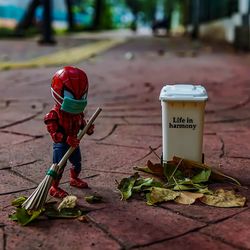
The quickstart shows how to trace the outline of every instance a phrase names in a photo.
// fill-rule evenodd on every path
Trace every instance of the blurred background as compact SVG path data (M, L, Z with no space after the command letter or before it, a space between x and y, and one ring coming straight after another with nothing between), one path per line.
M40 43L49 44L54 44L56 41L56 36L62 34L68 34L66 32L111 30L116 29L130 29L135 32L142 30L149 32L154 35L161 36L176 36L189 35L195 39L200 38L226 42L231 44L240 49L248 50L250 46L249 37L249 21L250 7L249 0L141 0L0 0L0 38L15 36L22 37L32 36L37 34L41 34Z

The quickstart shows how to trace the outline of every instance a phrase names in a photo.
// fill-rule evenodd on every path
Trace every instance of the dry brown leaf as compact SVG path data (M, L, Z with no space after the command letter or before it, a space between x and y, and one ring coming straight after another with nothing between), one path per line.
M205 195L199 200L202 202L206 204L211 206L222 207L242 207L244 206L247 198L240 195L234 194L236 193L232 190L230 191L226 191L222 189L218 189L213 195Z
M153 205L160 202L174 200L178 195L179 197L179 192L173 191L169 189L158 187L152 187L151 192L146 195L147 200L147 204L149 205Z
M197 199L201 198L205 195L201 193L196 193L185 191L182 192L180 192L180 196L179 196L175 199L175 203L176 202L180 204L190 205L194 203Z
M159 164L155 163L157 164L152 163L149 159L147 162L147 166L152 172L153 173L160 176L164 176L163 170L163 166L162 165L158 163Z

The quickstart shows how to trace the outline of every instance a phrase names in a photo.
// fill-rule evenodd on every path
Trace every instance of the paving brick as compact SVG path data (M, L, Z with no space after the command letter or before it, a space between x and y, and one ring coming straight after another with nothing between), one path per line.
M0 131L1 141L0 143L1 147L5 147L8 148L16 144L20 144L26 141L30 140L34 139L33 138L29 136L17 135L9 133L5 133L1 132Z
M246 132L248 131L249 123L247 120L245 121L237 122L237 126L235 126L236 124L232 122L224 123L205 123L204 129L204 133L210 134L225 133L233 133Z
M161 139L162 137L161 138L162 131L161 126L147 125L148 124L142 125L129 125L125 124L127 125L122 125L118 126L116 130L116 134L117 136L120 134L127 134L131 136L135 135L136 136L156 137L157 137Z
M125 119L129 124L138 125L154 125L161 126L161 118L160 114L159 116L152 116L148 115L150 116L140 117L126 117Z
M247 210L228 219L220 223L213 225L211 225L201 230L204 233L210 235L215 238L219 239L232 245L241 248L249 249L250 247L249 239L250 235L249 225L250 223L250 211L248 208Z
M216 166L218 170L222 171L222 172L231 176L239 180L244 185L249 185L250 181L250 170L249 166L250 162L250 159L246 159L242 158L243 159L231 158L223 158L219 160L220 166Z
M211 163L218 162L220 158L220 157L223 153L222 148L222 143L220 139L217 135L205 135L203 138L203 152L205 157L205 161L208 165Z
M223 123L224 124L229 123L241 122L247 120L249 120L250 117L248 112L249 108L244 108L243 110L231 111L232 110L220 112L212 115L207 115L205 119L205 123L206 122L209 124L219 124L217 123L223 124L220 126L224 127ZM236 115L237 112L237 117Z
M7 168L8 168L10 164L10 160L9 149L7 148L0 148L0 169Z
M184 236L178 237L175 239L173 239L156 244L155 244L148 246L137 248L134 249L140 249L161 250L169 250L167 249L176 250L182 249L189 250L196 249L209 250L213 249L214 250L231 250L235 249L235 248L218 240L212 238L203 234L199 233L191 233Z
M219 208L208 206L201 204L198 202L189 206L187 205L182 205L173 203L169 202L171 203L165 203L160 206L162 206L168 208L177 213L187 217L192 218L196 220L208 223L212 223L226 218L236 214L240 212L241 211L243 211L247 208Z
M125 124L125 121L121 118L109 117L111 118L102 117L103 113L101 113L99 117L96 120L94 124L95 124L95 130L94 134L89 137L87 136L82 139L85 140L100 140L107 137L113 131L114 127L120 124ZM94 111L94 110L90 112L92 113L88 112L88 116L90 116Z
M14 192L22 189L26 189L31 187L35 184L13 173L8 170L0 170L0 190L0 194L2 194L10 192Z
M218 80L213 82L212 83L210 79L208 79L207 84L205 81L206 88L208 92L209 96L208 107L210 112L212 111L218 113L219 111L221 116L225 115L225 118L228 111L234 111L237 107L246 106L242 104L246 103L247 106L248 100L248 94L244 87L238 88L239 84L237 81L231 82L233 81L223 81L225 80L220 81ZM234 91L231 90L234 89Z
M86 160L86 162L83 162L84 166L89 169L105 169L114 170L122 165L131 163L143 157L147 152L147 150L138 148L134 148L125 146L118 146L110 144L106 144L103 142L98 142L96 143L90 143L85 145L85 150L83 144L83 156Z
M103 227L117 239L127 246L140 245L148 244L153 242L170 238L187 232L203 226L205 224L184 217L158 207L150 207L139 201L132 201L130 202L126 202L122 205L110 206L107 208L95 212L91 212L90 217L97 223ZM180 227L180 225L185 225L185 227Z
M76 220L70 220L70 224L68 220L48 220L44 221L36 222L36 226L22 227L13 223L13 225L9 225L5 227L5 231L7 238L6 249L52 249L73 249L71 250L85 249L89 250L96 249L103 249L107 250L112 249L116 250L120 249L119 244L115 241L109 238L109 236L96 227L90 223L83 223Z
M42 111L43 107L42 104L37 101L22 101L10 101L6 107L2 110L1 111L1 115L0 128L4 128L10 124L12 124L18 122L18 121L31 118L36 114Z
M18 133L31 136L36 137L47 135L47 133L48 133L44 124L42 120L33 119L23 123L21 123L17 125L4 129L4 131L6 131L19 134Z
M249 131L247 132L243 132L225 133L221 134L221 138L222 138L224 142L225 152L225 156L230 157L240 157L245 158L249 157L249 153L250 147L248 141L249 143L250 137L250 133Z
M52 144L51 140L48 136L44 136L46 137L22 143L22 145L13 145L10 149L10 153L9 151L11 166L21 165L39 160L42 160L47 162L50 163L51 161Z
M135 147L144 148L148 149L149 146L156 147L157 147L162 144L161 143L161 139L162 140L160 136L156 137L147 134L147 130L151 130L151 131L158 130L160 134L161 128L158 126L155 127L151 126L151 129L145 126L141 126L141 128L140 129L136 128L135 130L133 126L129 126L123 125L125 126L118 126L116 129L109 137L102 141L103 143L115 145L119 145L129 147ZM123 135L125 134L126 136Z

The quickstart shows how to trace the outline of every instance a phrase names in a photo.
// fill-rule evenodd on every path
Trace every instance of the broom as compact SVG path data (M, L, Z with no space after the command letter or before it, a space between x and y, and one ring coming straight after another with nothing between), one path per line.
M31 210L36 211L41 209L46 201L49 190L52 184L53 179L55 179L57 175L65 164L68 159L75 149L74 147L70 147L58 164L52 164L45 177L35 190L21 206L27 210ZM78 135L78 139L81 140L99 114L102 110L101 108L97 108L97 109L88 122L82 131L80 131Z

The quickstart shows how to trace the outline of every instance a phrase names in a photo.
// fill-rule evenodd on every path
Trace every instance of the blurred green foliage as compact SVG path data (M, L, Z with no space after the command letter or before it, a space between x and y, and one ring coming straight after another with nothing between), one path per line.
M129 26L136 31L138 23L152 24L157 18L157 14L161 9L161 18L167 18L168 22L168 26L171 26L171 19L173 12L177 10L180 14L180 21L182 24L186 24L191 0L74 0L72 3L72 12L74 17L78 14L89 16L89 23L74 23L73 31L94 30L105 30ZM41 28L36 25L42 25L40 24L32 23L33 27L28 29L28 36L39 33ZM10 36L13 32L11 29L3 28L0 31L0 36ZM65 30L55 30L55 34L63 34ZM25 29L25 37L27 35Z

